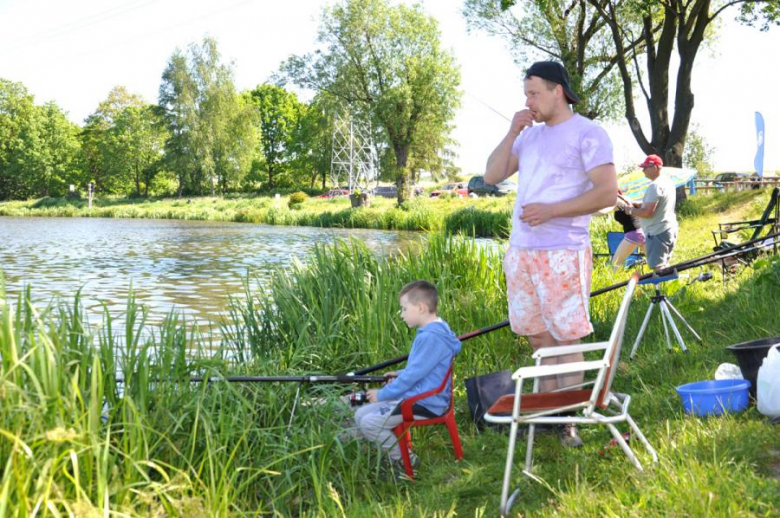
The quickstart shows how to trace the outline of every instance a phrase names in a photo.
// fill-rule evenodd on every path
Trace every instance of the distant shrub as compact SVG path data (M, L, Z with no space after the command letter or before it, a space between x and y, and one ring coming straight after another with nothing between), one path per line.
M446 233L451 234L460 233L477 237L494 237L496 236L504 238L508 237L510 232L511 210L493 211L486 210L469 207L452 213L444 218L444 226Z
M298 191L291 194L288 201L288 207L291 209L295 209L299 208L308 197L307 194L301 191Z

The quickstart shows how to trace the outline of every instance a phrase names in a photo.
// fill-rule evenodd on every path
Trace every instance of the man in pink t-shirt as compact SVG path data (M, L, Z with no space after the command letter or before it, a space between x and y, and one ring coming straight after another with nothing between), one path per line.
M515 114L507 134L489 157L484 178L486 183L497 184L518 171L518 186L509 248L504 259L504 268L507 281L510 323L515 333L527 336L532 348L574 344L593 331L588 310L592 263L588 226L591 213L616 205L618 187L611 143L605 131L594 122L573 112L570 106L580 101L572 90L566 70L556 61L535 62L527 71L524 83L526 109ZM545 392L582 383L583 373L552 378L542 378L540 390ZM571 425L564 429L562 439L566 446L578 446L582 444L575 427ZM569 363L583 360L582 353L543 360L543 364Z

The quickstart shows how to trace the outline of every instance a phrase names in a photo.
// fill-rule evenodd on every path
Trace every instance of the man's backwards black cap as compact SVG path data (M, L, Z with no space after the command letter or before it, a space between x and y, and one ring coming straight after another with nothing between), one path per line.
M560 63L553 61L540 61L535 63L527 70L525 78L527 79L532 76L536 76L541 78L561 85L569 103L574 104L578 103L580 99L573 91L570 85L569 76L566 70Z

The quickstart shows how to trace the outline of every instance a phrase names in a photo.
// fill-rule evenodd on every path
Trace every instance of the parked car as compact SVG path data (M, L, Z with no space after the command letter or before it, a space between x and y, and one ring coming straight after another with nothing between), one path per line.
M467 189L469 194L473 193L480 196L503 196L517 191L517 186L515 182L509 180L505 180L495 185L485 184L483 176L473 176L469 181Z
M717 182L731 182L748 180L751 176L751 173L730 172L717 174L713 181Z
M443 193L447 192L450 193L456 193L460 198L468 196L468 188L463 186L465 185L461 182L456 183L447 183L440 189L435 190L430 193L430 197L437 197Z
M332 189L325 193L318 196L318 198L328 198L328 199L340 197L345 197L350 195L349 190L345 189Z
M397 198L397 187L394 185L390 185L388 186L376 186L373 191L374 196L378 196L390 198Z

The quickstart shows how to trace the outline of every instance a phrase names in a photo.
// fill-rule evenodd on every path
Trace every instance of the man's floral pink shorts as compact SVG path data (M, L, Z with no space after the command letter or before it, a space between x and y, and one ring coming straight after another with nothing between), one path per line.
M507 282L509 317L512 330L517 334L528 336L549 331L557 341L577 340L593 332L589 317L589 296L591 284L592 256L590 247L583 250L521 250L510 247L504 258L504 270Z

